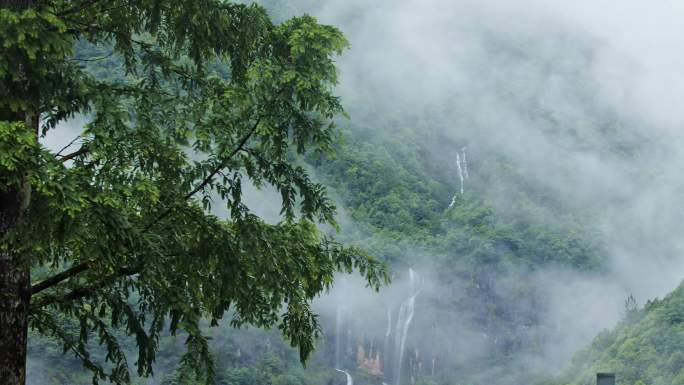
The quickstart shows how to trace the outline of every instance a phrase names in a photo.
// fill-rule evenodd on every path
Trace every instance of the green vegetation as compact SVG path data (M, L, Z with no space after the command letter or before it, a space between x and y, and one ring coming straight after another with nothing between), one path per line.
M603 251L598 232L592 225L594 219L589 210L568 206L558 200L557 196L523 175L511 161L496 155L480 158L473 169L464 195L458 195L452 208L447 208L459 187L454 158L432 159L434 152L455 155L460 145L441 137L429 128L397 130L389 136L380 125L374 130L353 126L347 130L343 144L339 145L334 158L311 160L322 180L338 193L349 216L362 226L353 236L376 254L391 262L416 263L415 257L399 252L407 248L429 250L450 260L444 262L446 268L452 268L459 263L470 266L487 265L523 265L532 269L553 264L581 270L595 270L601 268ZM391 244L402 245L394 249Z
M201 322L205 318L214 326L228 313L232 327L247 325L277 328L305 362L321 330L309 301L331 286L335 272L360 272L375 289L388 280L382 264L359 250L346 247L318 231L316 223L334 224L334 207L321 184L312 181L305 170L292 161L293 154L329 153L335 131L330 119L344 112L332 89L338 78L333 60L348 44L340 32L305 15L274 25L262 7L216 1L192 2L65 1L43 2L0 0L0 203L0 377L9 385L23 385L27 329L56 338L65 350L75 354L92 373L93 382L129 383L132 365L140 376L151 376L162 334L183 332L186 347L179 362L182 381L214 378L213 358ZM273 185L281 196L283 221L272 225L253 214L243 200L244 183ZM77 114L88 115L88 124L69 146L56 153L40 145L39 136L64 128L58 124ZM225 205L230 217L221 219L210 213L211 204ZM82 63L102 60L104 65L86 68ZM91 353L93 340L103 349Z

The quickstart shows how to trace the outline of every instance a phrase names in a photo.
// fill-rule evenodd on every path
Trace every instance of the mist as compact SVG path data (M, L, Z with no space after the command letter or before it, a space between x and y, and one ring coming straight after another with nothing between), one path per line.
M601 330L615 326L621 318L625 300L631 293L641 304L672 291L684 277L681 230L684 187L681 177L684 112L679 103L684 99L684 55L680 49L684 44L684 4L672 1L655 3L533 0L489 1L348 1L302 2L291 6L292 15L307 11L326 23L340 27L350 41L351 49L339 58L342 79L338 89L354 122L376 130L380 135L392 136L397 122L423 120L429 128L468 148L473 176L477 179L478 163L495 154L511 159L529 180L554 192L568 206L595 213L597 236L605 247L605 269L600 274L577 272L562 266L495 277L496 290L505 292L516 278L532 280L529 285L543 288L545 305L538 328L553 329L552 338L542 342L537 354L520 358L519 367L544 373L557 373L576 350L587 344ZM334 330L334 313L342 304L356 308L354 320L365 333L381 335L385 316L368 310L384 303L400 303L393 285L378 300L359 286L353 289L340 284L321 306L329 330ZM453 347L456 366L486 356L490 344L472 337L482 332L465 315L459 315L462 324L454 323L433 351ZM467 285L465 281L446 285L435 278L430 289L417 297L416 311L425 315L443 311L425 303L432 292L433 299ZM507 210L506 196L499 190L485 186L480 191L503 213ZM430 266L411 266L426 277L437 277ZM454 158L457 147L432 156L440 160ZM425 337L424 330L411 328L414 343ZM572 134L549 135L552 124ZM454 170L453 162L442 166ZM401 278L394 285L406 286ZM458 176L452 171L455 186Z

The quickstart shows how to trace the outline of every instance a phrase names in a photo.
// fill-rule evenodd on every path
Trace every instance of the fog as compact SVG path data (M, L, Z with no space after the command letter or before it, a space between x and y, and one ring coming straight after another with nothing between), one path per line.
M339 58L341 77L339 92L350 109L351 120L392 136L392 123L425 119L432 128L469 147L475 175L478 161L496 153L510 158L529 179L557 193L569 206L595 211L600 240L606 245L607 269L600 274L581 273L557 267L520 275L533 278L532 286L542 287L548 301L540 327L556 327L555 337L545 342L536 356L522 358L520 366L556 373L576 350L589 342L602 329L613 327L620 319L626 297L632 293L640 303L666 294L678 285L684 275L681 232L684 186L681 176L684 112L680 105L684 97L684 25L684 4L677 2L597 1L462 1L429 0L351 1L303 2L289 8L293 15L308 10L323 22L341 27L352 47ZM488 344L473 343L472 334L480 331L465 324L452 326L442 344L464 348L463 355L479 356ZM344 286L320 302L352 304L374 295ZM386 322L369 316L372 312L360 311L354 320L366 328ZM421 303L418 295L416 307L423 312L442 311ZM548 135L552 127L561 127L572 134ZM504 292L508 286L505 277L497 277L496 284ZM430 267L412 267L430 276ZM415 339L421 339L421 330L410 330ZM322 306L329 322L333 322L330 310ZM489 197L504 203L505 196Z

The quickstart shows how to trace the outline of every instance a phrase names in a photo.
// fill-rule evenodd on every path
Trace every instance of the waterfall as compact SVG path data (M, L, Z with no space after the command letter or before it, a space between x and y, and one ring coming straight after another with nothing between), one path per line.
M354 353L352 344L353 342L353 333L352 308L346 303L343 305L338 304L336 309L335 340L334 344L335 354L334 368L337 369L346 365L349 358L353 356Z
M395 341L395 355L396 359L395 368L395 384L400 385L400 381L403 357L409 327L414 315L415 296L419 293L416 293L401 304L397 321Z
M346 370L340 369L343 359L342 354L345 354L344 358L349 355L348 352L343 352L343 349L348 350L350 347L352 330L351 332L351 326L349 322L350 314L351 310L347 307L338 305L336 312L336 324L335 347L335 370L345 374L346 376L346 385L353 385L353 378ZM346 326L346 330L343 333L343 326ZM346 334L345 339L342 335L342 333ZM346 345L344 348L342 344Z
M410 325L414 315L415 300L420 291L415 289L415 272L411 269L409 269L411 296L401 304L397 318L395 336L395 354L394 379L395 385L400 385L401 378L402 364L406 341Z
M435 369L436 359L434 355L433 355L432 359L432 363L431 376L434 377L435 375Z
M344 359L345 357L345 363L349 362L348 361L349 357L353 357L355 352L353 336L353 327L352 320L353 320L351 312L351 308L346 308L346 319L347 317L346 324L347 329L346 332L346 347Z
M468 166L466 156L466 147L463 147L461 150L461 157L462 161L463 175L465 179L468 179L469 177Z
M334 364L334 368L337 369L344 367L348 364L349 358L353 356L352 336L353 320L352 315L353 305L343 290L337 293L335 300L336 304L335 335L334 350L335 348ZM339 283L343 288L347 286L347 281L346 277L341 277Z
M464 186L465 180L469 178L469 174L467 161L466 154L466 147L462 147L460 151L456 153L456 163L460 184L460 190L459 188L460 195L464 195ZM455 204L458 194L454 194L451 202L448 207L451 208Z
M346 385L353 385L353 379L352 377L346 370L336 369L338 371L345 374L346 376Z
M371 337L370 344L370 349L367 356L363 350L366 345L359 345L360 352L356 352L358 362L360 353L363 363L359 366L365 369L371 368L370 373L379 376L383 375L383 369L388 378L391 372L392 385L397 385L401 383L402 367L408 336L408 332L414 317L414 313L416 298L421 291L421 277L412 269L408 269L408 295L400 304L396 318L393 315L392 307L386 307L387 321L383 349L381 354L376 342ZM350 362L349 357L353 356L352 346L353 338L353 331L352 310L349 303L340 301L336 309L335 342L335 370L347 375L347 385L353 385L353 379L349 372L344 369ZM367 365L364 361L366 357L376 360ZM380 354L383 360L381 365ZM367 342L364 336L363 341ZM375 358L372 357L375 351Z
M460 194L464 194L464 179L465 179L463 170L461 157L459 153L457 153L456 156L456 160L458 172L460 183Z
M341 336L342 312L342 308L338 305L336 312L336 322L335 345L335 368L339 368L341 361Z
M388 306L387 311L387 327L385 335L384 343L383 348L383 366L386 368L389 361L389 342L391 333L392 325L392 311Z

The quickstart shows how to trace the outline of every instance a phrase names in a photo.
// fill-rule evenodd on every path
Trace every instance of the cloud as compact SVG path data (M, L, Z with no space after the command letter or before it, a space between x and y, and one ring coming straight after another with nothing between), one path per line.
M677 229L682 213L684 185L681 176L684 111L678 104L684 99L684 54L678 47L684 47L683 4L674 1L649 4L633 1L589 1L565 2L553 0L467 1L426 0L372 1L325 1L316 6L301 2L299 11L308 8L324 22L338 25L347 35L353 48L339 59L343 80L338 91L352 108L352 119L365 116L361 105L368 105L375 115L393 114L398 117L431 113L435 128L455 138L466 138L476 144L472 151L495 151L510 157L528 176L557 192L565 200L577 206L600 207L602 235L610 247L616 278L645 298L666 293L678 283L684 270L679 267L681 244ZM647 267L650 276L630 277L634 264ZM558 135L549 135L549 129L565 129ZM656 290L647 287L664 280ZM488 154L476 153L472 156L482 158ZM378 123L376 130L389 129Z

